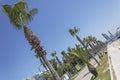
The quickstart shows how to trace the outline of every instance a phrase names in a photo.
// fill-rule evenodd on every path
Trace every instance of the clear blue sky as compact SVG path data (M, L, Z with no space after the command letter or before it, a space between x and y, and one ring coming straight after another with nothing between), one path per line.
M34 19L28 26L39 38L41 41L41 43L47 51L48 53L47 57L50 59L50 53L55 50L57 51L57 55L61 58L60 51L65 50L66 50L68 46L73 47L75 43L78 43L76 39L71 36L68 32L68 29L77 26L81 29L79 34L82 38L86 36L91 35L95 36L99 39L100 39L104 40L101 35L102 32L107 33L108 30L112 31L110 32L115 32L116 28L116 27L120 26L120 0L27 0L28 4L31 8L35 7L38 8L39 12L34 18ZM17 2L19 0L0 0L0 80L24 80L25 77L30 77L38 72L39 60L38 60L33 56L34 52L30 50L31 46L28 43L24 37L23 31L21 30L19 31L14 28L10 23L8 18L3 12L1 6L3 4L13 4Z

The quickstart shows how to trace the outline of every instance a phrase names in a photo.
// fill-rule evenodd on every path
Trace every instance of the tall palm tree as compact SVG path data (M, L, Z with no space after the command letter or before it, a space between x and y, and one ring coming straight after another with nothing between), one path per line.
M98 63L99 66L100 64L96 58L91 54L89 53L86 46L79 36L76 34L78 33L80 29L76 27L72 28L74 29L69 29L69 33L73 36L76 36L77 39L82 45L85 49L86 51L90 56L91 57Z
M71 54L73 54L79 58L85 63L86 63L87 66L89 71L90 71L96 78L98 74L96 69L89 61L89 56L83 48L78 45L76 45L76 48L72 50Z
M28 28L26 25L28 23L31 21L32 21L33 17L38 11L36 8L34 8L30 10L29 9L27 3L23 0L21 0L15 4L14 5L14 6L6 4L4 5L2 5L2 7L4 11L8 17L10 21L15 27L15 28L19 29L23 29L24 31L25 38L26 38L32 47L38 55L39 56L40 56L47 66L51 72L53 76L56 80L60 80L60 78L54 69L51 65L49 61L48 61L46 57L46 53L42 46L40 45L40 41L37 36L33 34L33 32L29 29Z

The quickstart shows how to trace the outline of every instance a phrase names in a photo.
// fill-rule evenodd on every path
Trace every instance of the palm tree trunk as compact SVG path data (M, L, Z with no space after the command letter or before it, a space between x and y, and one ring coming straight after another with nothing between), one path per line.
M38 58L40 59L40 61L47 72L47 67L45 63L42 58Z
M42 57L42 58L45 62L49 69L55 80L61 80L59 76L50 63L47 59L45 55L44 55L40 57Z
M43 58L42 59L45 63L49 69L53 76L55 80L61 80L57 73L54 69L50 63L47 59L45 55L46 55L46 53L42 46L40 46L40 42L38 38L36 38L38 37L34 35L32 31L25 26L23 26L25 38L26 38L32 47L35 51L35 53L36 51L39 56L39 57Z
M100 64L96 58L91 54L88 52L87 48L83 42L77 34L76 36L77 40L82 44L86 51L90 56L91 57L98 63L99 66Z
M55 57L59 65L62 65L62 63L56 55Z

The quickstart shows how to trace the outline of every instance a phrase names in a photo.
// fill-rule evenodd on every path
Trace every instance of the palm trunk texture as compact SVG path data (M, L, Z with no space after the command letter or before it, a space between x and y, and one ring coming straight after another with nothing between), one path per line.
M39 58L39 59L46 71L48 70L46 65L42 58Z
M57 73L54 69L50 63L47 59L46 56L46 51L42 48L44 47L40 46L40 42L38 38L36 38L38 37L34 35L32 31L25 26L23 26L24 30L24 33L25 37L28 41L32 47L32 49L34 49L36 53L37 51L37 53L43 60L49 69L55 80L61 80Z

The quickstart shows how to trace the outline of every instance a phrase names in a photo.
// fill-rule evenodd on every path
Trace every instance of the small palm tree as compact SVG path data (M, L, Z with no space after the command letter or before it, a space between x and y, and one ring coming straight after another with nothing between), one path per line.
M79 58L85 63L86 63L87 66L89 71L90 71L96 78L98 74L96 69L89 61L89 56L83 48L82 48L78 45L76 45L76 49L72 50L71 54L73 54Z
M12 6L7 4L3 5L2 6L2 7L4 11L8 17L10 21L15 27L17 29L24 29L24 34L26 38L32 47L38 55L38 56L42 58L42 59L45 63L51 72L53 76L56 80L60 80L60 78L56 72L47 59L45 55L46 55L46 52L40 44L40 41L37 36L33 34L33 32L29 29L28 28L26 25L28 23L31 21L32 21L33 17L38 11L36 8L34 8L30 10L29 9L27 3L23 0L21 0Z
M96 41L98 40L94 37L90 35L90 36L87 37L91 43L94 48L95 46L96 45L97 45Z
M82 45L85 49L88 54L98 63L99 66L100 64L97 60L93 55L89 53L86 46L79 36L76 34L78 33L80 29L76 27L72 28L74 29L69 29L69 32L72 36L76 36L77 39Z
M62 64L58 57L56 55L56 51L55 51L51 53L51 56L54 57L59 64L60 66Z
M92 50L92 46L90 45L90 41L88 37L84 38L83 37L83 42L84 42L88 50L88 48L89 46Z
M66 53L63 49L63 51L61 51L61 55L63 56L63 60L68 60L68 58Z

